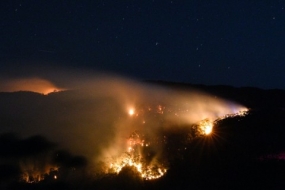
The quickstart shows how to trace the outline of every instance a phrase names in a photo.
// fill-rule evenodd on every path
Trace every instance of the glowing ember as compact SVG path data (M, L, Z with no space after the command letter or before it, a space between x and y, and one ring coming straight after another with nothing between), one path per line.
M134 115L135 111L134 109L130 109L128 113L129 113L130 116Z
M51 167L51 168L44 170L46 171L42 170L42 171L38 169L34 168L27 169L22 173L20 181L22 181L28 183L37 183L44 180L46 178L44 177L48 175L52 172L53 173L59 170L58 169L57 167ZM57 177L58 176L54 175L53 179L57 179Z

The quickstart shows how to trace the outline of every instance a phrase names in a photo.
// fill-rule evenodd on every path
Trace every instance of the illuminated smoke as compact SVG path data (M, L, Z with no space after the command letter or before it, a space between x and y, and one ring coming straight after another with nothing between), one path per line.
M103 171L118 173L126 166L135 167L143 179L154 179L163 176L168 169L167 162L167 157L164 157L164 150L166 145L167 137L163 132L186 128L192 131L193 126L198 125L197 132L201 135L210 135L214 127L213 123L217 120L237 115L246 111L245 107L192 89L188 91L176 90L153 85L145 84L117 77L112 77L103 75L95 76L80 74L64 74L57 77L53 76L54 84L58 83L65 89L71 90L44 97L49 101L40 101L38 108L31 99L27 104L36 106L29 108L18 107L27 111L19 112L24 115L13 115L22 121L19 125L11 123L12 127L2 128L2 132L16 131L24 136L43 134L54 142L76 154L85 156L89 161L91 170L96 170L99 163L104 163ZM39 79L27 79L22 81L12 80L0 86L2 91L28 90L45 94L60 89L48 81ZM20 124L27 122L24 127Z
M39 78L35 77L37 78L24 78L18 79L2 80L2 82L0 84L0 92L6 92L25 91L30 91L39 93L44 94L48 94L52 92L57 92L63 90L57 87L49 81L44 79Z

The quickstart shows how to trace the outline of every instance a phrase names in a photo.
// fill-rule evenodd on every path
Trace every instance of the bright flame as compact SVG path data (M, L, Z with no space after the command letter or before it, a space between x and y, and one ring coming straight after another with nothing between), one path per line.
M110 168L111 172L120 173L120 172L124 167L129 166L134 168L138 172L143 179L148 180L157 179L161 177L166 173L167 169L161 166L153 165L145 165L141 160L137 160L131 155L126 155L121 159L115 162L110 164Z
M20 180L23 181L27 183L36 183L41 181L45 179L45 176L51 174L49 173L58 171L58 167L53 167L51 166L47 167L43 170L41 170L33 166L28 168L26 167L21 176ZM57 177L58 176L54 175L54 179L57 179Z
M205 134L207 135L211 133L212 131L212 125L206 125L205 128Z
M165 174L166 172L168 170L161 165L149 163L151 164L146 163L144 156L140 153L142 149L149 146L149 143L144 144L145 140L141 139L140 135L138 134L139 133L133 132L128 140L129 147L128 147L126 152L119 158L118 158L114 161L112 161L109 168L109 172L114 173L120 173L123 168L127 166L132 167L140 174L140 177L146 180L150 180L159 178Z
M205 119L199 122L198 126L200 134L203 135L209 135L211 134L213 129L214 123L220 120L222 120L226 118L229 118L239 116L243 117L244 116L248 114L248 110L249 109L245 108L235 113L229 114L227 114L221 117L216 119L215 121L211 121L210 119Z
M134 115L135 111L132 107L130 110L129 108L129 112L128 112L130 116Z
M213 126L213 122L209 121L211 120L205 119L207 120L202 120L199 124L199 129L201 134L204 135L208 135L212 133Z

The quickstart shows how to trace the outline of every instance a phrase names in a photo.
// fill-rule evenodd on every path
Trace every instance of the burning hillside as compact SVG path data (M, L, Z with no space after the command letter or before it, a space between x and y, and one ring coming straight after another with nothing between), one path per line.
M185 91L174 90L153 85L147 85L113 77L77 81L74 86L68 85L63 85L65 89L75 89L51 94L46 96L24 93L13 93L5 94L5 98L0 103L3 108L0 112L2 119L1 133L17 132L23 139L12 140L11 147L5 149L15 153L16 147L21 144L20 142L40 134L51 141L56 142L54 146L48 146L41 139L37 142L27 144L21 153L4 155L1 156L1 165L12 165L17 171L13 178L28 183L42 183L42 181L75 181L83 178L79 176L87 176L93 179L97 179L103 176L118 175L126 168L132 168L142 180L148 181L160 178L166 174L171 168L171 162L179 157L193 139L208 136L215 135L215 124L225 118L245 115L248 111L244 106L193 90ZM43 147L39 146L38 142L43 142ZM7 99L6 95L11 95L11 99Z
M169 159L165 156L174 152L166 152L172 149L168 147L175 147L178 149L183 149L184 147L178 147L174 144L171 144L168 140L172 135L171 131L163 130L155 137L151 137L146 134L142 133L142 134L135 130L126 141L127 147L125 152L123 152L121 156L114 158L108 164L110 168L106 171L109 173L119 173L122 169L122 168L131 166L139 173L142 178L147 180L156 179L161 177L167 172L168 164ZM190 143L191 139L199 137L206 135L211 135L215 123L226 118L240 116L245 116L247 113L247 109L242 109L235 113L227 114L220 118L216 118L214 121L207 119L202 120L196 124L187 126L186 130L182 129L186 134L187 137L192 137L186 142ZM137 121L142 121L142 125L146 125L146 118L143 113L143 119L138 117L141 115L139 113L135 114L134 109L130 109L128 113L131 117L135 115ZM152 117L157 117L156 113L163 116L165 108L159 105L155 111L148 107L147 111L152 111ZM163 125L163 122L165 122L165 118L161 117L159 120L160 125ZM181 141L185 140L181 134L180 138ZM179 128L182 126L175 126ZM142 110L139 112L144 113Z

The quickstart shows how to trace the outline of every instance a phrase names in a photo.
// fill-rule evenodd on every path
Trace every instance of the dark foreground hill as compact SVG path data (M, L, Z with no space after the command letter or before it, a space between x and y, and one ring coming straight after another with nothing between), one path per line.
M188 143L180 143L181 138L173 138L173 148L178 144L183 144L183 150L176 150L172 152L168 152L170 160L168 172L161 178L151 181L141 179L132 168L124 168L119 175L108 175L94 179L86 176L81 176L72 181L64 180L53 181L48 179L37 183L18 182L19 170L13 163L17 158L51 152L56 148L56 144L51 142L45 137L39 136L23 139L5 134L0 135L0 158L1 162L0 169L0 178L1 187L9 189L113 189L232 189L284 189L285 181L285 90L266 90L255 88L237 88L229 86L212 86L183 84L160 82L150 82L159 85L181 90L196 89L209 93L213 96L220 97L243 104L250 109L248 115L241 117L228 118L217 122L212 135L195 138ZM54 93L47 96L35 93L28 92L0 93L0 128L9 131L9 127L23 123L35 125L25 118L38 114L34 111L49 106L55 111L45 113L48 118L62 113L67 109L72 109L87 103L80 100L79 105L70 105L65 102L54 103L58 96L63 96L66 100L73 93L79 93L72 91ZM70 168L80 169L86 165L84 158L67 152L56 153L63 156L55 160L62 165L63 173ZM49 123L44 117L39 119ZM20 130L30 130L26 125L27 129Z

